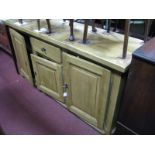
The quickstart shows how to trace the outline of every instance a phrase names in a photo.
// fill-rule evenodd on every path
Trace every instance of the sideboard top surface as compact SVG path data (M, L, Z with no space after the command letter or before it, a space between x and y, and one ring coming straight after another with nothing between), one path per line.
M53 33L49 35L47 34L41 33L36 31L37 29L37 21L35 20L25 20L23 21L28 22L24 25L19 25L15 19L13 20L14 19L10 20L4 20L5 24L9 26L22 32L24 32L34 37L39 38L43 40L58 46L65 49L69 50L75 53L92 60L103 65L115 70L123 73L127 70L132 58L132 52L133 52L138 48L143 45L143 41L142 40L131 37L129 37L129 40L127 57L124 59L121 58L122 56L123 45L124 35L113 32L108 33L104 30L99 28L97 28L97 32L95 33L91 31L91 27L89 25L88 32L88 43L86 44L82 44L84 25L79 23L74 23L74 27L75 41L69 41L69 36L70 30L68 21L64 22L62 21L64 20L50 20L51 25ZM45 20L41 20L41 28L47 28L46 22Z

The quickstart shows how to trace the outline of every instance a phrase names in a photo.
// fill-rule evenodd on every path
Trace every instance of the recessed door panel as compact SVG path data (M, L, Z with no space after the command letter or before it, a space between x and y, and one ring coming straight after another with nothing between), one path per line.
M68 92L67 105L70 110L89 123L101 129L103 129L103 125L105 116L106 108L108 97L109 92L110 80L111 72L108 70L102 67L96 65L85 60L81 59L77 57L71 56L67 54L63 54L64 66L65 83L68 85Z
M58 64L47 60L34 55L31 55L33 66L33 67L35 74L36 84L38 88L49 95L58 100L63 101L63 94L62 71L62 66Z
M20 74L24 77L31 83L33 83L30 67L30 66L28 58L26 46L24 37L18 33L14 30L13 29L9 29L10 31L10 33L14 49L16 57L18 69Z

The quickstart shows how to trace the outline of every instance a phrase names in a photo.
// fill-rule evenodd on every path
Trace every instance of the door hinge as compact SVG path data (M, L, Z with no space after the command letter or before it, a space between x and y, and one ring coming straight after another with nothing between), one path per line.
M36 70L35 72L34 70L34 75L37 76Z

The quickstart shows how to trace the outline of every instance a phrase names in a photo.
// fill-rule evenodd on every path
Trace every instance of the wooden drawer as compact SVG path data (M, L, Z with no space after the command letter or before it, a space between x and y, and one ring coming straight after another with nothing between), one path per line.
M50 59L51 59L56 62L61 63L61 52L60 48L55 47L42 41L38 40L34 38L30 38L33 51L33 53L37 53L36 52L41 54L45 56Z

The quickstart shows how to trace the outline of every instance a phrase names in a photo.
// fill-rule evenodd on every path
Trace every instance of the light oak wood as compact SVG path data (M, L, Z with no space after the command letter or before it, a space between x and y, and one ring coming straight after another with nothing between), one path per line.
M30 66L27 53L26 45L24 37L14 30L13 29L9 29L13 45L16 57L18 69L20 74L24 77L32 84L33 84L32 76L31 73Z
M111 72L108 70L84 60L64 53L63 55L64 67L64 80L67 85L68 83L68 92L67 105L69 109L69 110L73 112L86 121L101 129L103 129L103 125L107 103L107 101L109 90Z
M61 61L61 52L60 48L58 48L49 44L46 43L42 41L40 41L34 38L30 38L32 47L34 53L38 52L39 53L56 62L61 63L62 59Z
M62 71L62 67L61 65L45 59L39 57L32 54L31 53L31 57L34 71L35 75L36 82L37 88L51 96L57 100L64 102L63 101L63 94Z
M69 50L76 54L78 54L84 57L88 58L105 66L106 66L123 73L126 72L131 61L132 56L132 52L142 45L143 41L142 40L131 37L129 37L128 49L128 53L126 58L122 60L122 55L121 57L123 47L124 35L113 32L107 33L103 29L97 28L97 32L95 34L91 31L92 29L90 25L88 28L88 32L89 44L84 45L81 43L81 39L83 35L83 24L75 23L74 24L75 33L76 39L74 42L69 41L68 37L70 29L69 28L69 24L66 20L65 24L62 20L53 20L51 24L52 27L54 32L57 32L50 35L36 32L35 30L38 30L37 22L35 21L28 21L28 24L21 26L20 26L16 24L16 20L7 20L5 21L6 25L7 25L33 36L58 46L67 50ZM41 27L47 28L47 24L46 24L45 20L41 20Z
M106 113L106 118L104 124L104 129L106 133L107 134L111 134L115 128L115 124L114 124L117 117L118 110L119 106L119 103L122 92L123 85L123 81L121 77L122 76L116 73L112 73L111 78L111 91L109 93L109 100L108 107Z

